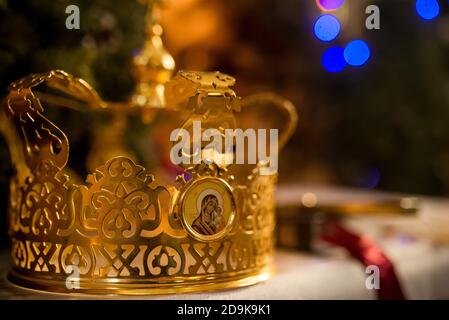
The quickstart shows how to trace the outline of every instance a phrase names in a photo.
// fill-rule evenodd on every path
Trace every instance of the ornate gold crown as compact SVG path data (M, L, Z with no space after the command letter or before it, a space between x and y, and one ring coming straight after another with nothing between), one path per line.
M125 116L134 109L104 102L87 83L62 71L53 71L44 74L32 75L11 84L5 104L5 113L0 112L0 126L10 147L15 173L10 183L9 232L12 241L10 281L26 287L61 292L75 292L111 294L142 294L187 292L250 285L267 278L272 270L271 264L274 241L275 214L274 191L276 175L259 175L259 168L264 165L260 162L243 184L237 185L227 166L216 162L185 166L174 185L158 185L152 175L120 148L90 174L84 185L66 165L69 157L69 142L65 133L44 116L43 102L76 109ZM189 128L192 119L201 119L221 132L225 129L235 127L235 113L242 107L266 99L286 110L290 116L290 122L280 138L280 146L284 144L296 123L296 113L290 103L276 96L264 95L240 100L230 88L235 81L232 77L217 73L181 72L164 86L166 105L180 113L187 110L190 115L182 128ZM94 163L106 157L94 150ZM116 146L119 142L113 140L117 133L110 138L102 141ZM47 84L48 91L32 91ZM55 96L56 90L63 95Z

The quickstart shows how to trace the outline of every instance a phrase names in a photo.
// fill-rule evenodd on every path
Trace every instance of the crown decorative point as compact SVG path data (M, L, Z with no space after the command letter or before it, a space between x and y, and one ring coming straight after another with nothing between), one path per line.
M213 93L215 89L216 90L226 90L230 87L234 86L236 81L233 77L218 71L209 72L187 71L182 70L178 72L179 77L188 80L197 85L197 90L204 91L212 90Z
M184 170L187 172L191 175L195 177L209 176L218 177L222 177L227 173L227 169L213 161L206 161L188 167Z
M184 167L184 173L176 177L177 185L159 185L146 168L137 164L129 156L115 156L96 166L82 183L67 166L69 154L69 138L61 129L44 116L45 108L43 101L57 102L62 106L72 107L67 101L45 96L43 100L33 90L37 85L46 84L87 102L90 110L100 110L103 102L88 84L62 71L56 71L27 77L11 85L5 108L12 130L2 130L13 143L11 147L16 174L11 181L9 217L9 232L12 240L10 281L23 286L52 291L115 294L151 294L219 289L252 284L267 278L271 272L272 252L274 244L273 231L275 225L273 192L277 176L262 176L256 169L243 185L235 185L234 177L230 175L226 165L210 161ZM173 82L187 84L191 94L208 98L202 105L207 126L224 130L234 123L234 109L220 108L237 97L229 87L235 83L234 78L217 73L181 72ZM75 269L79 273L76 292L67 285ZM181 97L172 92L175 101L182 101ZM189 127L192 122L186 122L184 126Z
M146 169L144 167L137 165L130 159L126 157L120 156L109 160L103 165L97 168L94 173L87 175L86 182L91 186L99 183L106 177L116 177L119 179L125 179L129 177L134 176L142 181L144 185L149 187L155 180L154 175L146 173Z
M164 46L162 39L163 28L157 21L157 9L161 1L146 0L147 11L146 22L146 40L142 49L133 57L133 71L136 82L136 86L135 91L131 98L130 103L131 107L138 107L142 112L144 121L148 122L153 118L155 109L167 108L164 93L164 85L172 76L175 66L175 62L173 58Z
M186 71L180 70L176 76L165 85L166 89L166 100L168 104L178 108L188 107L199 111L204 104L206 99L209 103L210 107L212 99L218 99L223 100L227 103L222 104L221 102L214 103L218 106L224 106L229 110L240 111L240 99L231 88L235 83L235 78L217 71L212 72ZM212 109L205 108L204 113Z

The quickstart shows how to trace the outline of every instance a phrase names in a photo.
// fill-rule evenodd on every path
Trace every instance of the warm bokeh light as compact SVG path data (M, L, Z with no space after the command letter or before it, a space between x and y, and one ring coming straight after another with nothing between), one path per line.
M311 208L317 205L318 201L317 197L314 193L308 192L304 194L301 199L302 204L306 207Z
M161 22L163 26L168 26L164 30L166 45L171 54L176 58L179 66L186 69L201 70L208 70L214 62L210 60L209 53L212 51L220 51L231 43L231 31L228 20L224 14L223 6L225 5L223 2L215 1L183 0L170 1L169 4L161 9Z

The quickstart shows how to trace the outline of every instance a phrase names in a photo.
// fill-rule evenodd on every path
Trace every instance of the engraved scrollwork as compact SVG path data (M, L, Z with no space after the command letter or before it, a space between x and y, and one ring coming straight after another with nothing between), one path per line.
M85 275L89 273L92 267L93 263L89 250L81 246L75 245L69 245L63 249L61 256L61 264L63 269L66 274L70 274L75 266L78 270L80 275Z
M42 161L37 167L35 171L35 175L28 177L26 185L18 190L13 188L12 192L16 195L17 209L10 215L12 229L18 231L18 229L26 233L30 232L35 236L39 236L43 239L54 236L59 230L64 229L71 225L73 221L73 217L67 212L67 195L68 189L66 185L68 178L62 174L50 161Z
M87 232L92 231L99 236L108 240L117 240L135 238L139 237L143 233L150 233L160 226L162 219L162 208L158 198L161 193L168 192L164 187L151 188L150 184L154 181L154 177L146 173L145 168L135 165L130 159L123 157L118 157L108 161L105 165L98 168L95 173L89 176L87 180L90 186L79 189L83 195L84 206L81 213L81 225Z
M21 268L25 268L26 267L27 259L27 250L23 242L15 239L14 238L12 242L11 257L12 261L14 265Z
M272 214L275 205L274 200L274 188L277 176L258 175L259 169L257 167L249 178L249 187L243 190L244 194L241 198L243 202L243 213L241 216L241 225L243 230L247 233L254 233L255 230L265 230L270 233L274 227L274 215Z
M249 268L251 263L252 248L248 242L234 242L229 250L229 253L227 259L227 264L231 270L243 270Z
M22 220L28 218L21 216L22 211L21 210L21 206L23 195L23 190L19 187L18 178L17 176L12 176L10 183L10 199L8 213L8 223L10 232L18 232L20 231L25 233L29 233L29 226L23 225Z
M151 250L148 255L147 260L147 264L149 273L155 276L171 276L177 274L182 270L183 258L180 254L175 248L168 246L159 245Z
M29 168L33 170L40 162L50 160L59 168L63 168L67 162L68 158L69 150L68 140L65 134L55 125L42 115L43 108L40 102L34 95L32 91L25 88L19 91L13 91L8 95L6 113L12 117L23 138L25 160Z
M226 257L229 244L228 242L220 242L218 243L194 243L190 245L186 244L183 245L184 253L186 257L190 257L192 263L186 266L187 272L184 273L191 274L200 274L219 273L224 271L226 264L225 257Z
M33 241L35 242L27 241L28 255L29 257L33 257L32 259L28 259L28 265L30 270L37 272L55 272L55 267L50 262L55 251L57 247L53 243L43 242Z

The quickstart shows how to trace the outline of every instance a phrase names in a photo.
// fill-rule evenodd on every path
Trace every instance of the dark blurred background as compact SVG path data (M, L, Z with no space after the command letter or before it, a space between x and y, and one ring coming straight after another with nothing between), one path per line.
M414 0L348 0L335 14L341 21L342 29L338 38L330 43L319 42L313 34L313 23L321 13L314 0L166 0L161 14L165 44L177 63L177 69L219 70L237 77L236 92L242 96L267 90L276 92L290 99L297 107L300 118L299 127L280 157L280 182L315 182L441 196L449 195L449 2L440 0L441 12L435 20L425 21L417 15ZM134 87L131 66L132 57L144 42L145 7L139 1L75 0L0 0L0 93L4 97L8 83L30 73L59 68L81 77L93 85L106 100L122 101L128 98ZM359 68L351 67L340 73L329 73L321 65L321 55L331 45L344 45L349 41L360 38L369 44L372 54L368 63ZM8 149L0 137L0 204L2 236L5 244L6 214L9 176L11 171ZM81 30L65 29L65 8L72 3L78 5L81 12ZM365 8L372 3L380 7L380 30L366 30L365 25ZM75 122L72 126L85 130Z

